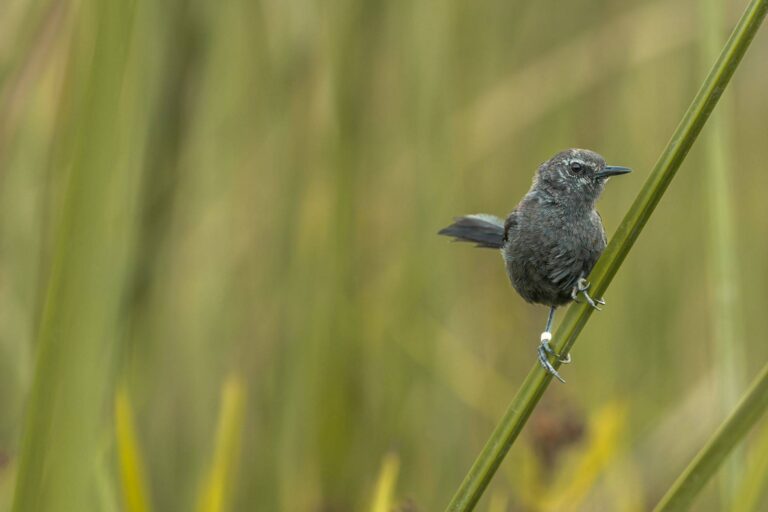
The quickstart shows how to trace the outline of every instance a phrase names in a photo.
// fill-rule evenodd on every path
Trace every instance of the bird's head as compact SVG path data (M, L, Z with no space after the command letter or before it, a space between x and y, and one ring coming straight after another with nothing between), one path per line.
M563 151L557 154L540 166L535 176L533 190L545 195L553 200L567 204L572 207L577 208L582 206L592 208L600 195L608 178L612 176L624 174L631 172L629 168L617 166L607 166L603 157L593 151L573 148Z

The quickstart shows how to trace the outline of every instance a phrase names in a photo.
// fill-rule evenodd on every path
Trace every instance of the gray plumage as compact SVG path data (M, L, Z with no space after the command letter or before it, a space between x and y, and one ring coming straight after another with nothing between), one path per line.
M474 242L476 247L501 249L504 242L505 226L505 222L501 219L495 216L486 214L474 214L455 218L455 223L439 231L439 234L454 237L455 241L461 241Z
M607 167L603 158L592 150L570 149L559 153L540 166L535 174L532 187L502 224L500 219L486 214L471 215L459 218L451 225L441 230L439 234L453 237L459 241L473 242L479 247L501 249L509 278L514 288L526 301L556 307L572 301L578 283L589 274L606 245L606 237L600 216L594 208L609 176L630 172L624 167Z

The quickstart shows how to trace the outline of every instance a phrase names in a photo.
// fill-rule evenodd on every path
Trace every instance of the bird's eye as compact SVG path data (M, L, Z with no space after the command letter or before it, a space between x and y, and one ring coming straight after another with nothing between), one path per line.
M583 165L581 163L577 162L572 162L570 165L571 170L576 173L580 173L583 169Z

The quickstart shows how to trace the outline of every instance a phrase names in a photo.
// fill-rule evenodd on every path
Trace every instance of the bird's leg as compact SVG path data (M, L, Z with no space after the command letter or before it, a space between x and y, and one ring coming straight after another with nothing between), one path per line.
M578 280L576 284L572 290L571 296L574 301L578 302L577 298L579 294L583 295L589 305L593 308L599 311L603 310L596 304L605 305L605 301L598 298L594 299L588 294L588 290L591 284L582 276Z
M540 348L547 354L552 355L556 355L554 351L551 347L549 343L552 337L551 333L551 329L554 318L555 312L555 308L550 306L550 309L545 329L541 336L540 341Z
M540 342L538 349L538 359L541 366L549 373L559 380L564 383L565 381L550 362L547 356L551 355L557 357L561 363L571 363L570 353L566 358L563 358L553 350L549 342L550 342L552 338L551 329L554 318L555 311L555 307L551 307L549 313L545 330L541 335Z
M552 337L551 330L554 319L556 307L550 307L546 326L544 331L541 336L541 343L547 354L557 357L560 363L565 364L570 364L572 360L570 353L564 358L559 354L554 351L549 343Z

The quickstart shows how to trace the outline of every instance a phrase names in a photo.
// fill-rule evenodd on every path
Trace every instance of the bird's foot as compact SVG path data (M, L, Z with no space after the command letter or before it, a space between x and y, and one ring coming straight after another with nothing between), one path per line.
M569 364L572 360L569 353L565 358L556 353L549 343L551 339L551 333L545 331L541 336L540 343L538 349L538 360L543 369L563 383L565 383L565 381L556 370L549 360L549 356L554 356L563 364Z
M604 300L600 298L593 298L588 294L588 290L591 284L583 277L578 279L576 284L572 290L571 297L575 302L579 302L577 299L579 294L583 295L587 303L593 308L599 311L603 310L597 304L604 305L606 304Z

